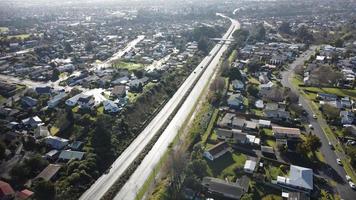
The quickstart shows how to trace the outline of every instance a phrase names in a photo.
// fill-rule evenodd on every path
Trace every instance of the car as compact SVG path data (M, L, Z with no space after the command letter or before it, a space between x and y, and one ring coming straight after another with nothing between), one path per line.
M313 115L313 119L317 119L317 117L314 113Z
M203 66L200 67L203 69Z
M307 126L311 129L313 129L313 126L314 125L310 124Z
M345 176L345 177L347 181L351 181L352 180L350 176L348 175Z
M351 181L349 181L349 184L351 188L355 190L356 189L356 185Z
M194 75L196 72L197 71L194 71Z
M337 158L336 161L338 165L342 166L342 164L341 159Z
M334 147L332 143L330 142L328 143L330 148L333 150L334 150Z
M300 107L302 107L302 104L300 103L297 105Z

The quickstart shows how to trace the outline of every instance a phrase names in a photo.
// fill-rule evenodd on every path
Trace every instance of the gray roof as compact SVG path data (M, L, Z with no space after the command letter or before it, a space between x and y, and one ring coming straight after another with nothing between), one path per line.
M311 190L313 190L313 170L309 168L300 167L300 166L291 165L290 168L289 184L292 185L304 188Z
M225 181L221 179L210 177L204 177L202 182L203 186L207 188L208 190L212 192L217 193L225 197L231 198L234 199L240 199L242 195L246 192L243 187L241 187L238 183L228 182Z
M80 160L82 159L85 153L83 152L76 151L64 150L64 152L63 150L59 156L59 158L65 160L69 160L73 159Z

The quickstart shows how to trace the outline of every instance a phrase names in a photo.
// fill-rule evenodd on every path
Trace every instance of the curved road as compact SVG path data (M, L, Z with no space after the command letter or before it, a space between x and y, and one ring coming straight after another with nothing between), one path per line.
M299 101L302 106L308 114L307 121L313 126L314 130L312 130L313 134L317 135L320 139L323 145L320 150L325 158L326 166L321 168L320 175L328 179L332 179L336 184L336 189L340 195L342 199L349 200L356 200L356 192L350 188L348 183L345 178L346 174L344 168L336 163L336 158L343 158L338 153L332 150L329 146L330 141L334 146L339 142L335 140L328 139L323 130L322 127L327 125L325 120L321 118L319 119L313 119L313 112L310 106L310 102L301 95L299 90L290 82L294 74L294 68L299 65L303 65L305 60L308 60L311 55L313 55L317 46L313 46L299 57L291 64L289 69L282 74L282 79L281 84L285 87L291 88L292 91L299 95Z

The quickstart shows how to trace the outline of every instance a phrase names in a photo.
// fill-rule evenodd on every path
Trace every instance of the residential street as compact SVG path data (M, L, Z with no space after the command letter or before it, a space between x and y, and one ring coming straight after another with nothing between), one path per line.
M333 180L336 184L336 188L340 195L342 199L349 200L354 200L356 197L356 192L350 188L348 183L345 178L346 173L343 167L337 164L336 159L338 158L342 158L346 155L338 153L331 149L328 144L330 142L335 146L338 142L338 141L327 138L323 131L322 126L327 126L326 122L323 118L313 119L313 112L311 108L310 102L302 96L297 88L295 88L291 82L294 72L294 68L299 65L303 65L305 60L309 59L310 56L314 53L317 46L313 46L303 54L292 63L287 71L283 72L282 77L282 85L289 88L297 94L299 95L299 101L303 108L307 111L308 115L307 119L314 128L313 133L319 137L323 145L320 150L325 158L326 166L322 167L321 174L324 177Z

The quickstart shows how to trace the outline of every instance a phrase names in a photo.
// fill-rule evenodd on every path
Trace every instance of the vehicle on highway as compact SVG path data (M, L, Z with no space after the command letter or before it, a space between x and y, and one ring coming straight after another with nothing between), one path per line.
M194 71L194 75L196 72L197 71Z
M349 184L351 188L355 190L356 189L356 185L351 181L349 181Z
M328 143L330 148L333 150L334 150L334 147L330 141L329 143Z
M342 164L341 159L337 158L336 161L338 165L342 166Z
M352 180L350 176L348 175L345 176L345 177L347 181L351 181Z
M317 117L314 113L313 115L313 119L317 119Z

